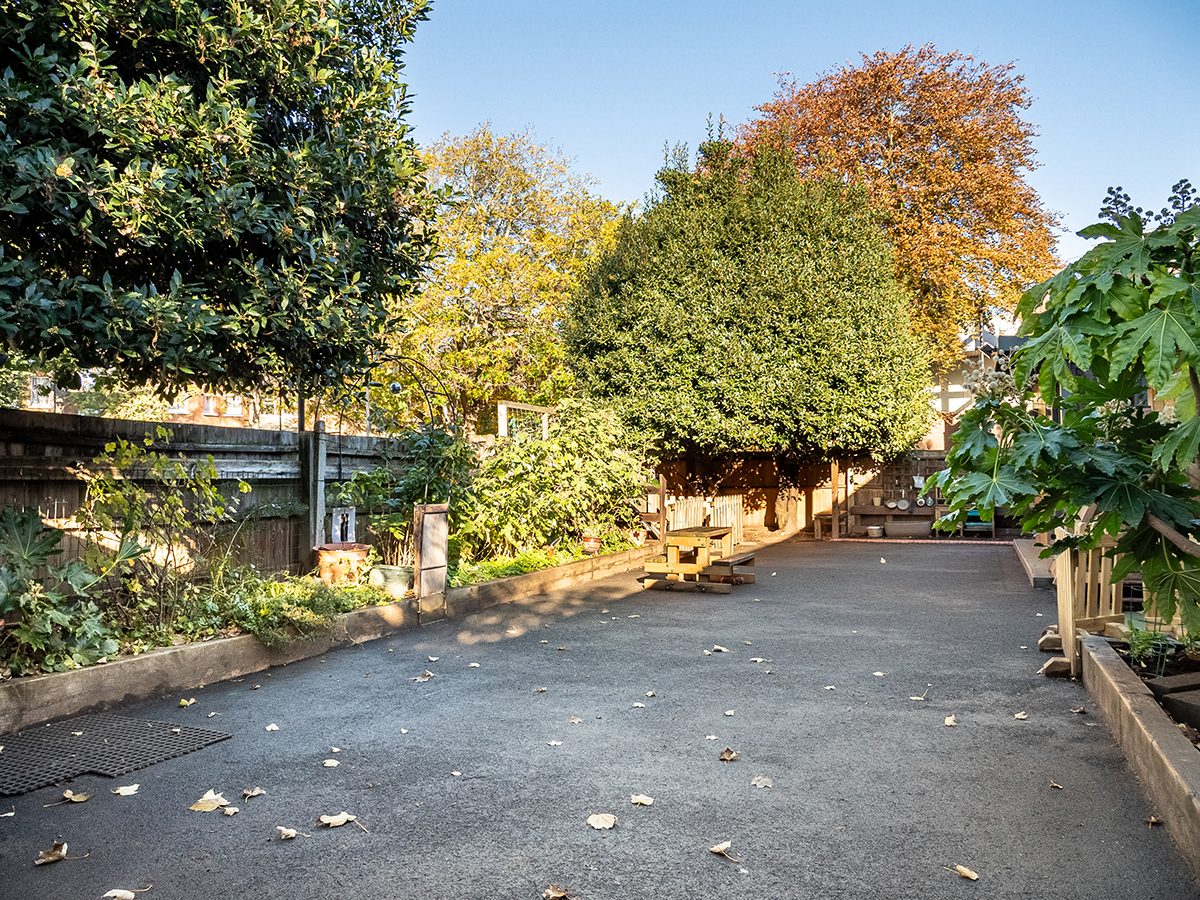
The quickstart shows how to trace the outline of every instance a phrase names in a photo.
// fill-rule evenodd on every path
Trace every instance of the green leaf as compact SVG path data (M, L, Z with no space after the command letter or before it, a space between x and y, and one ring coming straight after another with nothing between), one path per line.
M1178 364L1178 354L1182 353L1189 359L1196 359L1200 352L1190 333L1195 330L1196 324L1188 309L1178 299L1169 301L1166 307L1154 307L1144 315L1123 326L1122 335L1113 352L1112 363L1116 371L1127 368L1139 354L1143 354L1147 380L1156 390L1166 385Z
M1174 427L1166 437L1155 445L1152 454L1152 462L1157 465L1164 471L1174 468L1185 469L1196 461L1200 448L1200 416L1193 416Z
M18 572L29 573L33 570L46 565L48 558L61 552L56 549L63 534L61 530L44 526L37 508L28 507L18 512L15 508L7 507L0 513L0 559Z
M967 475L960 482L959 493L968 493L981 509L991 510L998 506L1008 505L1013 499L1037 494L1037 487L1023 479L1014 470L1002 465L995 473L974 472Z

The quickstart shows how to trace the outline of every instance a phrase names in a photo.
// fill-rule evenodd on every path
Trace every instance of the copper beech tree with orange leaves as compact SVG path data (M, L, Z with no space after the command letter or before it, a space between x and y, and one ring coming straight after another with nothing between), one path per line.
M894 248L897 277L913 291L913 328L926 339L942 367L961 358L960 333L976 329L989 306L1011 310L1027 285L1045 279L1056 267L1052 229L1056 220L1025 181L1024 174L1036 166L1032 126L1021 117L1032 101L1012 63L991 67L957 51L943 55L930 45L865 56L860 67L845 66L808 85L782 81L773 100L756 108L762 116L741 128L739 143L751 154L764 145L789 151L802 177L815 178L831 175L865 186L872 203L885 213L883 225Z

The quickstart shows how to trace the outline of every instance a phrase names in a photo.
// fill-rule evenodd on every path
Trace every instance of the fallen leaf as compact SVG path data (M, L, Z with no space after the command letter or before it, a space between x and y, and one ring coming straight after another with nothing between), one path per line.
M137 794L140 784L134 784L132 785L119 787L111 791L111 793L122 796L131 796Z
M926 698L923 696L911 696L907 699L914 701L924 701Z
M653 798L643 794L631 794L631 802L633 805L648 806L652 805L654 801Z
M281 839L286 840L294 839L299 832L295 829L289 828L282 826L277 826L277 830L279 830Z
M640 614L634 614L632 615L628 615L627 618L640 618Z
M336 767L340 765L339 761L334 759L327 759L323 761L323 766L329 768Z
M1020 645L1020 649L1024 650L1028 649L1028 646L1026 645Z
M581 717L573 716L569 720L569 724L580 724L582 721Z
M455 777L460 777L462 773L459 771L453 771L452 770L451 775Z
M1070 712L1077 714L1086 714L1086 707L1081 706L1070 709Z
M331 746L331 752L338 753L336 752L341 752L341 748L335 746Z
M1158 825L1162 825L1163 821L1153 816L1149 817L1144 820L1148 827L1152 828Z
M568 897L568 890L556 884L550 884L552 885L543 892L543 898L548 898L548 900L563 900Z
M194 698L188 699L181 699L179 705L182 707L188 707L196 703L196 698L192 697Z
M35 861L35 865L41 865L56 862L66 858L67 846L66 842L57 842L48 850L39 851L39 857Z
M945 718L944 723L945 727L952 727L956 726L956 716L952 715Z
M470 668L479 668L480 664L476 662L473 662L468 664L469 669Z
M617 816L610 814L591 814L587 820L587 824L594 829L600 830L613 828L617 822Z
M222 809L222 812L227 816L232 816L237 814L240 810L240 808L231 806L227 806Z
M272 723L265 726L265 731L270 732L278 731L279 727L276 723Z
M408 729L402 728L401 727L400 732L402 735L408 733Z
M702 650L703 654L707 656L711 656L712 655L712 651L706 650Z
M221 794L210 790L188 809L196 811L210 812L227 805L228 801Z
M563 742L556 740L547 741L547 745L552 746L561 746Z
M318 823L327 825L331 828L336 827L340 827L348 822L356 820L357 816L348 813L344 811L335 815L323 815L319 817Z
M1028 713L1024 711L1014 714L1014 719L1021 720L1028 720Z
M731 717L735 715L735 710L732 709L724 711L724 715L728 717Z
M74 731L70 733L75 736L81 736L85 733L82 731Z
M710 852L716 855L724 857L736 862L738 860L730 855L728 852L731 846L731 841L724 841L709 848Z
M632 704L633 708L645 708L645 704L641 702L636 702Z
M63 797L71 802L76 803L85 802L90 799L91 795L85 792L75 793L70 790L65 790L63 793Z
M257 690L261 688L261 684L255 684L249 689L252 690Z
M428 658L429 663L430 662L435 662L439 661L440 657L430 656Z
M540 643L543 644L547 644L548 642L548 640L540 640Z
M875 671L877 672L873 672L873 675L877 677L884 677L886 673L885 673L881 671Z
M963 877L973 881L979 878L978 874L972 870L962 865L956 865L955 870Z
M717 740L717 735L706 735L706 739L709 740Z
M713 653L722 652L729 652L727 648L720 645L714 644L713 649Z
M176 734L180 734L181 732L181 728L176 727L171 729L171 733Z
M431 671L427 669L422 673L421 677L428 678L436 677L436 674Z
M1052 788L1061 790L1064 789L1063 786L1051 780L1050 785Z
M773 787L773 782L771 778L767 776L757 776L752 779L751 784L753 786L761 788L769 788Z
M1036 613L1035 616L1037 617L1041 617L1044 615L1041 613Z
M836 687L833 685L829 685L824 687L825 690L836 690Z
M419 676L412 679L415 682L420 683L424 683L429 681L429 677Z
M882 557L880 559L880 563L882 564L886 564L886 559Z
M210 712L207 717L210 718L214 717L218 715L218 713L214 712Z
M742 642L746 645L752 646L752 642L750 641L744 641Z
M538 687L533 690L534 693L544 693L547 691L546 687Z
M113 889L104 894L102 898L113 898L113 900L136 900L136 894L132 891L121 889Z
M734 760L739 756L739 752L727 747L719 753L718 759L723 762L728 762Z
M266 793L264 789L260 787L256 787L252 789L244 789L243 794L244 801L254 797L262 795Z
M776 572L772 572L771 575L771 577L775 577L777 574Z
M649 691L645 693L646 698L647 697L655 697L656 693L653 691Z
M609 613L609 609L603 609L602 608L601 613Z
M12 810L8 812L0 814L0 817L15 817L15 806L13 806Z

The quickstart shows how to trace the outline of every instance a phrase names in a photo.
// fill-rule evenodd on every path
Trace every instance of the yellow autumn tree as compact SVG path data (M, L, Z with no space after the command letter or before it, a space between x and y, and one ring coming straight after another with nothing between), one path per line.
M1033 126L1021 117L1032 101L1012 63L992 67L958 51L940 55L933 45L863 56L861 66L840 67L808 85L782 80L773 100L756 108L761 116L741 128L738 140L749 154L765 145L788 151L803 177L835 176L865 186L873 204L885 213L884 225L895 252L897 277L913 291L913 328L925 338L940 365L952 364L961 356L960 333L975 331L990 306L1011 311L1025 288L1056 271L1053 230L1056 220L1024 178L1036 165Z
M422 294L397 311L401 325L391 341L394 354L416 361L375 375L381 386L394 379L401 387L398 399L419 419L430 396L448 421L463 423L471 434L485 410L497 399L551 405L569 390L573 379L564 364L560 323L567 304L593 254L611 244L624 209L594 194L594 179L573 172L572 161L557 150L539 143L530 130L497 136L486 123L465 136L445 135L422 153L430 182L449 196L438 218L440 253ZM391 398L379 389L377 406L385 406Z

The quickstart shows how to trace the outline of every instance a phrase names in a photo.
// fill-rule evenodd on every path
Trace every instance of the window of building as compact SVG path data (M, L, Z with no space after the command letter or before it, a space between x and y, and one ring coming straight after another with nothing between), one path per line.
M30 377L30 409L53 409L55 405L54 389L50 378L46 376L35 376Z
M187 395L180 395L173 401L169 405L167 409L167 414L178 415L187 415L190 411L188 401L189 399Z
M228 417L241 417L244 415L243 408L243 398L239 396L233 396L225 398L225 408L224 415Z
M211 395L205 394L203 400L203 415L208 416L215 416L219 415L217 408L217 398Z

